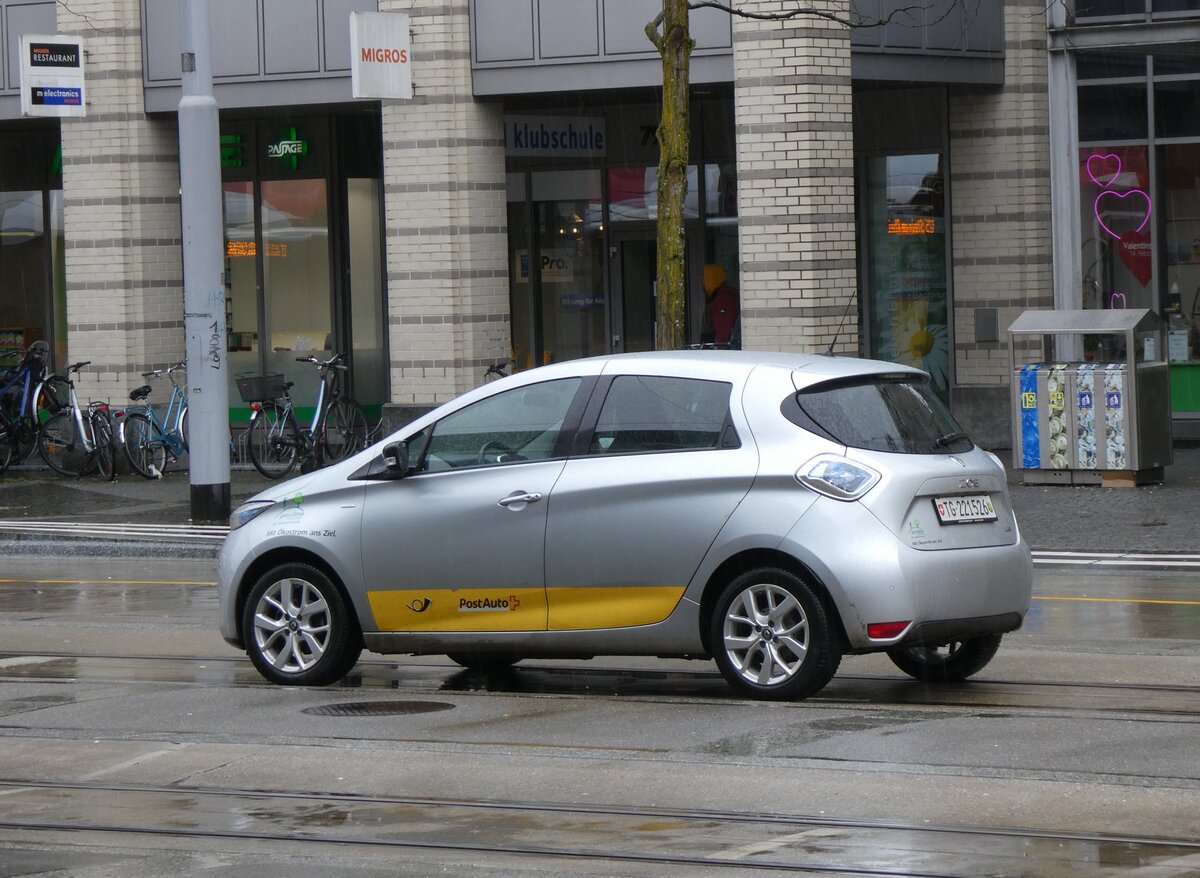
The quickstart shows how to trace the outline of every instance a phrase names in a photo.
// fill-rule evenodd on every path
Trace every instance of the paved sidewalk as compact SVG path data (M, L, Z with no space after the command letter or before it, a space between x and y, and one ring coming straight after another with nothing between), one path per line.
M1174 464L1167 468L1164 484L1132 488L1119 488L1022 485L1019 472L1010 472L1013 500L1021 529L1033 549L1090 552L1200 553L1200 446L1176 446ZM41 466L25 465L0 475L0 522L40 521L106 523L128 523L144 526L189 524L190 488L187 471L168 472L162 479L151 481L132 475L121 475L111 484L92 477L73 479L61 477ZM253 469L238 469L231 473L231 498L234 506L272 484ZM1003 450L999 456L1009 466L1011 453Z

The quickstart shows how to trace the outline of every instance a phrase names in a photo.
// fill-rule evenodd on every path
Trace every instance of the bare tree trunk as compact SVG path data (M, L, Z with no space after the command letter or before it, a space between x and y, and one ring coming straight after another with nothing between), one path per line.
M689 97L689 64L693 43L689 34L689 12L687 0L663 0L663 11L657 19L646 27L646 33L658 49L663 59L663 100L661 121L656 133L660 148L657 202L657 268L656 347L661 350L682 349L686 342L685 306L686 283L684 205L687 192L687 172L690 144Z

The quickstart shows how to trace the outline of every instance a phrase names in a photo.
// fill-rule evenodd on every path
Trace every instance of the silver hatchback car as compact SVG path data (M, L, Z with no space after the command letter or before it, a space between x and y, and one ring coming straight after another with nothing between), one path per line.
M922 680L962 680L986 666L1006 633L1019 627L1029 606L1033 564L1013 515L1002 463L972 444L917 370L870 360L776 353L689 351L608 356L542 367L484 385L422 417L380 443L334 466L271 488L236 509L220 558L221 633L245 651L265 678L280 684L325 685L348 673L364 647L382 653L445 654L465 666L504 667L525 658L635 655L713 659L734 690L757 699L796 699L816 694L833 677L843 654L885 651L903 671Z

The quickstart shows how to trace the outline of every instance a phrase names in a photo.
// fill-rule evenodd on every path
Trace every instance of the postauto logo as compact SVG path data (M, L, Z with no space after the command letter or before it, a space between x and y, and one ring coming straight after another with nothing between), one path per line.
M460 598L458 608L460 612L506 612L515 611L520 605L520 599L515 595L511 595L507 598L480 598L474 599Z

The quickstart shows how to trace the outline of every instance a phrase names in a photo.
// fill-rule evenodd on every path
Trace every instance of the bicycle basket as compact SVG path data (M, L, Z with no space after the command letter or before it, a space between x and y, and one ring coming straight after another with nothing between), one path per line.
M236 377L236 383L243 402L250 403L276 399L283 395L285 382L283 374L272 374L268 375L248 375Z

